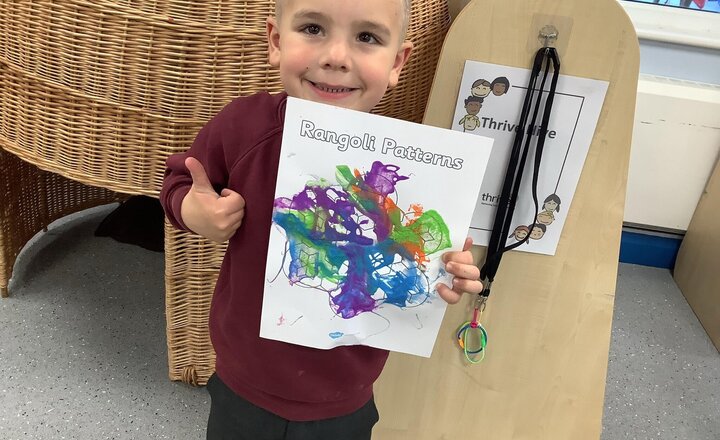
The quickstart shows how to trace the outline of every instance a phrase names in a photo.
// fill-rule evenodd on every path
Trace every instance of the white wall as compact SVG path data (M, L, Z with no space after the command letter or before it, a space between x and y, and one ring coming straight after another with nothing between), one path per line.
M720 152L720 86L699 84L686 81L654 77L641 74L638 89L624 220L628 223L654 229L683 231L687 229L696 206Z
M654 229L686 230L696 206L720 152L720 14L716 13L683 10L621 1L636 27L640 41L641 62L637 101L624 221L628 223Z

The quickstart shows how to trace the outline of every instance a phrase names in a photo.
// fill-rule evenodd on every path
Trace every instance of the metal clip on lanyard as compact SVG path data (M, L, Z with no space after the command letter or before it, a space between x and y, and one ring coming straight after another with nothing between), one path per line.
M464 323L458 328L457 335L457 340L459 345L463 351L465 357L470 363L475 364L480 362L484 359L488 340L488 333L480 323L480 319L486 305L487 297L480 294L476 297L472 320ZM470 348L472 344L474 348Z
M500 264L503 254L529 241L530 234L523 240L510 245L505 245L510 229L522 179L533 136L533 131L536 125L546 81L552 68L552 78L542 114L542 121L537 135L532 180L532 194L535 210L533 221L528 227L531 232L535 225L539 209L537 194L538 175L552 107L559 75L560 63L555 47L543 47L536 53L530 78L525 97L506 172L484 264L481 269L480 277L484 287L476 299L472 320L460 326L457 333L458 343L463 350L466 358L472 364L478 363L484 359L488 338L487 332L479 322L491 292L491 287ZM469 348L471 332L476 334L474 346ZM536 83L542 71L543 75L539 88Z

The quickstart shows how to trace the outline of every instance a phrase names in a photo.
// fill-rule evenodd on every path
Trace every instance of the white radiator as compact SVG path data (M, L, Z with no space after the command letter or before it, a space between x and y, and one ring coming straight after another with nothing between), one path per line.
M720 154L720 86L711 85L646 75L641 75L638 85L637 99L624 219L626 224L659 230L682 231L686 230L707 181Z

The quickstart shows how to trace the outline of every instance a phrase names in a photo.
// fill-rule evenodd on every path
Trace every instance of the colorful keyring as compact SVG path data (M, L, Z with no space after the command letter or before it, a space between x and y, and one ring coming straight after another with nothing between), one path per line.
M480 323L467 321L460 326L457 332L457 338L459 346L462 348L466 358L469 362L474 364L481 362L484 358L488 341L488 336L487 332ZM480 347L475 349L469 349L467 342L467 335L473 330L480 330ZM480 354L479 358L474 356Z

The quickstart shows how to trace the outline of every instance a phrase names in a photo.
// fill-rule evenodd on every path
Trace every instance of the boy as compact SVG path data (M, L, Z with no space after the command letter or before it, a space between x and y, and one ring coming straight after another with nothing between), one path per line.
M410 0L278 0L275 17L267 20L270 64L278 68L286 93L275 95L263 93L233 100L200 131L190 151L170 157L160 198L169 219L176 227L187 229L218 242L230 239L215 290L210 313L210 334L216 354L216 371L207 384L212 399L208 427L208 439L344 439L369 439L378 416L372 397L372 385L384 366L389 352L365 346L345 346L326 351L259 338L265 266L287 95L369 112L389 89L395 86L413 45L404 40ZM439 294L450 303L458 302L463 292L479 292L482 287L468 247L473 243L468 239L462 252L445 253L446 270L455 276L452 288L442 285L438 287Z

